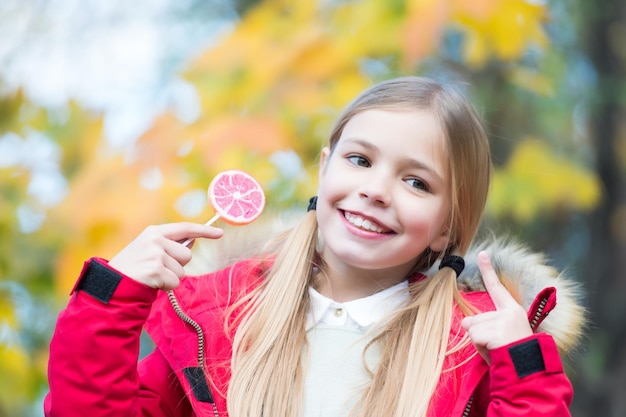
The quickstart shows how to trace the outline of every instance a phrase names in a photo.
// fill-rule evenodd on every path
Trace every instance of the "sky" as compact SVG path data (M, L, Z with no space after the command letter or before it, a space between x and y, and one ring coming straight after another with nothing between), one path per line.
M135 0L131 2L123 0L3 0L0 4L0 89L10 92L21 86L30 99L41 105L55 110L58 117L63 118L65 107L69 99L76 99L84 108L105 112L105 134L112 146L123 146L137 137L150 123L152 117L165 107L172 107L183 120L190 121L198 115L197 98L193 89L179 77L178 73L188 60L232 27L236 17L235 11L229 9L228 2L216 0Z

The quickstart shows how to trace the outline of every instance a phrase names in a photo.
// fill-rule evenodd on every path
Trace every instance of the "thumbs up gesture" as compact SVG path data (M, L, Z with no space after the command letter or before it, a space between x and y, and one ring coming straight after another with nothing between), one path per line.
M532 335L532 330L528 321L526 312L517 302L502 284L499 279L486 252L482 251L478 255L478 263L486 289L497 310L466 317L461 322L462 327L468 332L469 336L477 350L489 365L491 361L489 351Z

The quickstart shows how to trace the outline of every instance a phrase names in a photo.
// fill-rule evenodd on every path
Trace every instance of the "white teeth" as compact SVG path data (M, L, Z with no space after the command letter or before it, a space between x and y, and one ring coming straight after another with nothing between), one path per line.
M370 221L359 216L357 216L347 212L345 212L345 218L352 224L363 229L379 233L383 233L383 229L379 228Z

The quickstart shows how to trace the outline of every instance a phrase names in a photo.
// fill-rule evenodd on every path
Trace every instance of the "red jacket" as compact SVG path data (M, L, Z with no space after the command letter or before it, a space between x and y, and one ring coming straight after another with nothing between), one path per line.
M175 313L166 293L152 289L114 271L100 258L86 263L67 307L60 313L50 348L49 371L49 391L44 407L46 417L87 416L91 417L118 416L184 417L227 416L225 394L230 375L231 339L224 331L224 314L229 305L258 282L261 272L259 265L244 262L211 274L183 279L175 294L181 309L200 326L204 342L199 344L198 332ZM564 372L554 340L546 333L538 333L527 339L491 351L492 364L488 367L470 344L464 351L447 358L444 368L460 364L472 354L472 359L443 375L432 400L430 416L485 416L489 417L532 416L570 416L568 409L573 390ZM555 305L554 289L546 289L539 295L528 315L542 320ZM155 343L157 349L138 363L140 336L144 326ZM481 309L492 310L493 306L486 292L473 292L464 295ZM204 354L210 378L204 378L198 358Z

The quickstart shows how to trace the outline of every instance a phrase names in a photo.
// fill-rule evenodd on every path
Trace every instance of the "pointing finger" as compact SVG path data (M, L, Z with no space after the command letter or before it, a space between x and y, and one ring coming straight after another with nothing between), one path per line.
M478 255L478 265L481 272L486 290L490 296L497 310L503 309L512 305L518 306L518 304L505 287L501 283L494 269L488 254L484 251L481 251Z
M159 229L157 233L161 234L168 239L175 241L182 241L186 239L205 238L220 238L223 234L223 230L219 228L188 222L181 222L177 223L164 224L152 227Z

